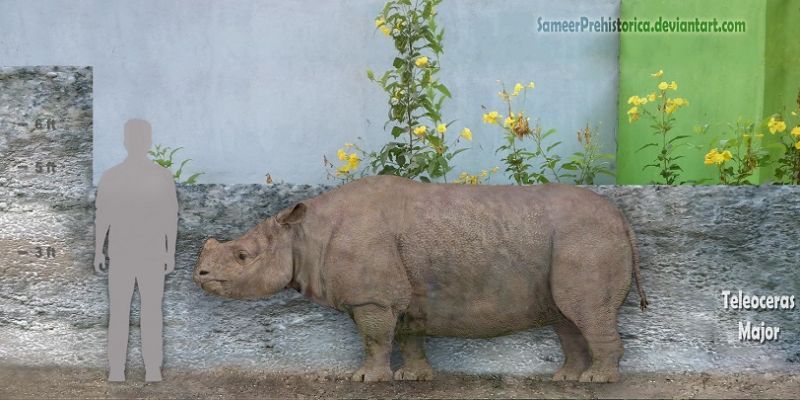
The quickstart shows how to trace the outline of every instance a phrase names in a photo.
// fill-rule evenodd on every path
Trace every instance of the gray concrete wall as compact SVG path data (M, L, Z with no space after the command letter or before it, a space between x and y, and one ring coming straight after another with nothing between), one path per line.
M125 156L121 140L124 121L137 116L153 123L155 143L185 147L180 156L193 159L190 170L204 172L201 183L263 183L267 171L278 181L318 184L326 181L321 155L332 157L343 144L362 137L365 148L376 150L391 136L383 130L387 108L385 95L365 77L367 67L383 72L393 60L392 43L374 28L373 20L382 7L383 0L283 0L201 1L159 0L115 1L0 0L0 58L2 65L89 65L94 67L94 184L102 172ZM459 155L455 175L464 170L474 173L500 164L494 151L503 140L498 128L481 123L482 105L500 109L497 82L536 81L535 95L528 100L528 110L546 126L557 128L564 143L558 150L565 155L576 151L575 132L589 122L601 125L605 152L615 153L618 40L617 34L537 34L536 17L617 17L620 0L503 0L447 0L439 7L440 23L447 29L441 78L455 96L445 105L445 120L458 120L453 128L467 126L475 132L471 150Z
M623 373L650 371L800 371L800 311L729 311L722 308L721 290L742 290L749 293L797 295L800 291L800 187L626 187L602 186L590 188L612 198L628 216L638 236L644 286L652 305L646 313L639 312L637 296L633 292L622 308L619 323L626 350L622 363ZM107 315L106 279L92 271L94 190L91 184L91 68L7 69L0 70L0 264L0 364L105 366ZM361 345L352 322L344 315L315 305L290 290L261 301L232 301L206 295L189 279L202 241L208 236L231 240L283 207L328 189L322 186L280 184L272 185L202 185L178 188L180 211L176 272L167 278L164 305L165 369L187 369L236 366L267 372L345 372L354 370L361 360ZM430 338L427 344L433 367L443 371L474 373L532 374L553 372L563 359L554 333L548 327L489 340ZM783 328L780 342L763 344L744 343L737 340L738 320L764 321ZM134 296L129 364L141 369L138 323L138 298ZM58 168L51 174L19 169L19 164L53 160ZM44 114L58 117L56 130L36 130L34 120ZM36 257L36 247L54 247L54 257Z

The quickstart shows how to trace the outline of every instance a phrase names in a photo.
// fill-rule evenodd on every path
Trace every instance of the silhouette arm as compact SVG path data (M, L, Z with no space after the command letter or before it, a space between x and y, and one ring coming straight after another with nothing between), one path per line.
M169 173L169 200L165 209L165 229L166 251L166 260L167 260L165 273L169 273L173 271L175 266L175 249L177 232L178 214L178 207L175 184L172 175Z
M101 273L106 260L103 250L106 236L110 228L110 222L107 215L107 208L104 203L106 200L103 194L103 180L102 178L97 188L95 222L95 239L96 239L94 268L96 273Z

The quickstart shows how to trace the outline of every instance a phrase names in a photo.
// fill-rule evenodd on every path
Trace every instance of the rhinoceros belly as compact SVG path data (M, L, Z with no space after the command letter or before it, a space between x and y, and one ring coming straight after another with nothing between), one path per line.
M410 310L417 310L409 317L418 319L418 325L426 335L435 336L466 337L495 337L532 327L548 325L559 317L559 313L552 299L545 270L536 272L536 268L521 266L517 268L489 268L481 275L483 279L458 279L460 274L456 271L440 271L427 277L425 293L415 293Z

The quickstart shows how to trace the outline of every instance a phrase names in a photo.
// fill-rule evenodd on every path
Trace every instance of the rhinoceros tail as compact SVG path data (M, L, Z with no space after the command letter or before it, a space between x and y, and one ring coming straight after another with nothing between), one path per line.
M627 219L623 214L621 219L623 219L632 254L633 272L636 283L638 294L640 298L640 307L643 312L647 308L648 304L647 298L641 283L641 275L639 265L639 255L636 243L635 233Z

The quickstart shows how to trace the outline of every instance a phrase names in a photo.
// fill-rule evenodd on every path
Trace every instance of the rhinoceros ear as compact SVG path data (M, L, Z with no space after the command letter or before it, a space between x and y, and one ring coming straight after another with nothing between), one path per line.
M298 203L292 207L280 211L276 217L277 222L282 225L291 225L296 224L302 222L306 212L307 208L306 204L302 203Z

